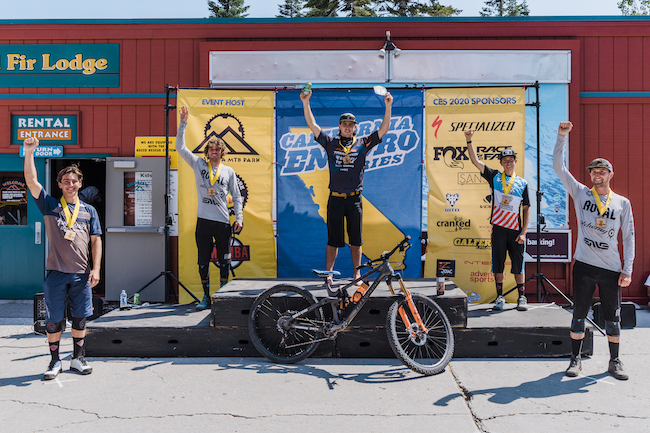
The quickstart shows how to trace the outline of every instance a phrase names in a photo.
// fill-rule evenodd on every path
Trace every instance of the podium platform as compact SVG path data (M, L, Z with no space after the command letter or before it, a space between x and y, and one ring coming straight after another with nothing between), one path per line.
M268 288L280 284L294 284L309 290L318 299L327 295L320 280L288 279L243 279L231 281L212 296L212 310L197 311L194 305L179 305L163 304L127 310L114 310L87 324L86 350L87 356L127 357L216 357L223 356L260 357L249 338L247 324L249 309L257 295ZM455 358L565 357L571 355L571 343L569 335L571 313L554 304L529 304L529 311L518 312L513 304L507 304L504 311L493 311L490 304L469 305L465 293L452 282L448 281L444 296L436 296L436 282L432 279L406 280L406 285L412 292L431 297L445 310L453 327L455 338ZM336 340L322 342L312 357L355 358L394 358L387 339L385 324L387 311L393 300L385 284L381 283L349 328L337 336ZM585 355L593 354L593 328L588 326L583 346Z

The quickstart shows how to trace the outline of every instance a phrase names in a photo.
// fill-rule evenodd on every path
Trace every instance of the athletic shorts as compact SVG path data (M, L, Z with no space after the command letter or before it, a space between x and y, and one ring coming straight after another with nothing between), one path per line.
M195 235L198 253L198 265L207 265L211 260L215 242L217 249L217 260L221 263L225 263L224 259L226 254L230 254L230 249L231 227L228 223L224 223L201 218L197 218L197 222L196 226Z
M621 289L618 283L620 273L591 265L578 261L576 261L573 267L573 290L574 304L573 315L574 319L585 319L590 308L596 284L598 285L603 316L604 320L616 322L620 321L621 296Z
M89 317L93 314L92 307L92 292L89 280L89 274L73 274L50 270L47 274L44 284L44 298L46 309L46 323L59 323L64 319L65 315L66 302L70 305L70 310L73 318L84 318Z
M504 273L505 266L506 252L509 254L511 261L511 274L524 274L524 249L525 245L517 243L516 240L520 233L519 231L504 228L497 225L492 225L492 273Z
M361 194L347 197L337 197L330 195L327 206L327 217L328 245L334 247L340 248L345 246L345 239L344 232L346 221L347 223L347 232L349 239L350 245L357 246L362 246L362 201Z

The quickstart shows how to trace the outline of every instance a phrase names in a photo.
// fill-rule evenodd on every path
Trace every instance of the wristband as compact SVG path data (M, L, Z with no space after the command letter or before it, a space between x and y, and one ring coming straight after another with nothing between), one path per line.
M471 144L473 142L471 140L466 142L467 144Z

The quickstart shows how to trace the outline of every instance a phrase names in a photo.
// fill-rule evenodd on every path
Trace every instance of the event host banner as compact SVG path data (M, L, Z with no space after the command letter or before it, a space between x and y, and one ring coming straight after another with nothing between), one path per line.
M363 187L363 253L366 258L375 259L383 252L391 249L407 235L411 235L414 246L407 253L403 275L410 277L420 277L421 269L419 239L421 235L422 145L422 90L390 90L394 98L390 130L379 144L367 156ZM278 277L313 277L312 269L324 269L327 239L326 208L329 192L329 172L325 151L315 140L305 121L299 91L283 90L277 92L277 149ZM311 106L317 122L324 132L336 134L341 113L350 112L356 116L359 136L368 135L379 128L385 111L384 97L376 95L371 89L337 90L316 90L311 97ZM348 278L353 274L349 245L340 249L334 268Z
M436 260L455 261L456 271L454 282L467 293L470 302L493 302L496 297L494 278L491 272L491 193L489 185L469 159L464 130L472 129L476 130L472 140L480 160L490 167L502 171L498 156L503 149L512 148L517 154L516 174L524 178L525 97L523 88L497 88L464 88L428 89L425 98L427 147L426 152L427 177L429 186L428 207L428 243L424 275L427 279L436 277ZM504 292L515 286L514 278L510 272L510 259L506 257ZM516 302L517 294L515 290L506 297L508 302Z
M243 198L244 225L240 234L234 235L231 246L233 273L238 278L276 278L275 245L272 223L273 171L273 115L274 93L270 91L209 90L179 89L177 96L177 107L186 106L190 109L186 137L186 146L197 155L202 156L204 145L211 136L221 137L227 143L228 151L222 160L225 165L232 167L237 175L239 188ZM199 278L195 238L197 195L193 169L179 157L179 279L200 299L203 292ZM211 268L212 292L218 288L219 270L212 264ZM193 301L184 291L180 291L180 302L185 303ZM233 214L230 222L234 222Z

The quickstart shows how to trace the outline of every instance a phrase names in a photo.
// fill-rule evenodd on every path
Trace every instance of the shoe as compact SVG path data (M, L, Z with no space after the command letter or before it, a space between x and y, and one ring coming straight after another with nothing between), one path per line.
M70 369L84 375L92 373L92 367L89 366L87 362L83 356L81 356L72 359L71 362Z
M205 294L202 300L199 304L196 305L196 309L199 310L204 310L211 307L211 300L209 296Z
M496 299L495 302L495 306L494 304L493 310L495 310L499 311L504 309L505 300L503 296L499 295Z
M51 380L56 378L58 374L62 371L62 364L60 360L52 360L49 365L47 371L44 373L44 377L43 375L44 380Z
M516 307L518 311L526 311L528 310L527 299L524 295L521 295L518 299L517 303L517 307Z
M578 376L582 369L581 363L581 359L578 357L571 357L571 359L569 367L566 371L566 376L572 377L576 377Z
M624 370L623 365L619 358L609 360L609 365L608 372L617 379L622 380L628 380L629 376Z

